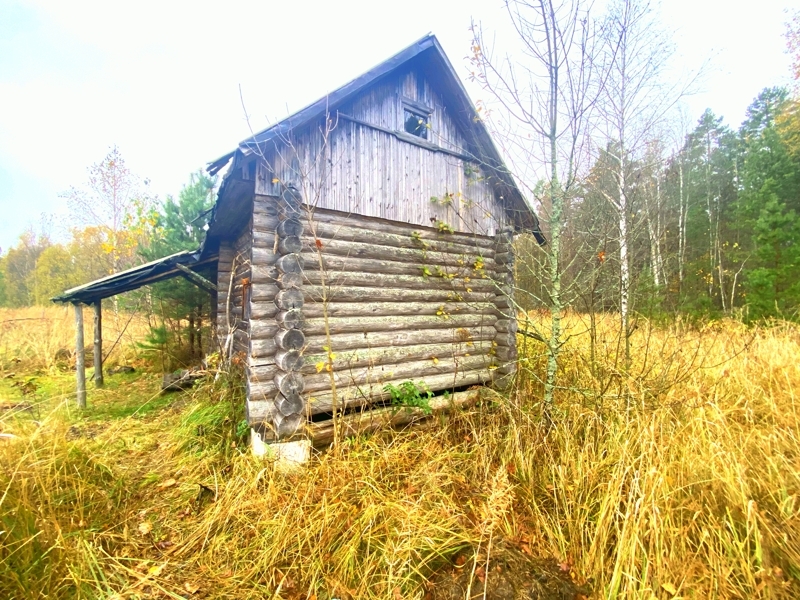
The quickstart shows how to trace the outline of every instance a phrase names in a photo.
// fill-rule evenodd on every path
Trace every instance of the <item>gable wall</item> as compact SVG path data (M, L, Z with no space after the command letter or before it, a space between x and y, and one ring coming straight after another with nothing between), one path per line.
M362 95L339 109L339 113L377 127L372 127L333 115L326 134L323 122L293 134L286 143L276 143L264 153L257 170L256 194L279 196L282 184L291 184L301 189L304 197L311 206L427 226L441 220L458 232L494 236L508 221L492 187L477 165L449 153L437 152L403 140L379 128L402 132L403 96L433 108L429 140L436 146L458 153L466 151L466 143L439 96L424 78L413 70L396 75L366 90ZM443 198L452 193L450 203L432 203L431 197Z

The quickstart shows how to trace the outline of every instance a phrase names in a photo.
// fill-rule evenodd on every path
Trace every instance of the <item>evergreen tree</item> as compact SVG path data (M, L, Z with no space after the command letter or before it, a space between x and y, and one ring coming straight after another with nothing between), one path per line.
M4 307L8 305L7 287L5 275L5 261L4 257L0 257L0 307Z
M213 194L214 180L198 172L191 175L189 183L183 188L176 199L169 195L163 205L163 212L159 215L155 234L149 247L141 249L146 260L155 260L183 250L197 250L204 239L204 227L207 221L206 216L214 201ZM174 342L185 351L180 353L190 359L202 353L202 330L210 311L209 293L180 277L154 285L152 294L154 302L160 310L162 318L169 322L169 329L174 335Z
M800 199L800 166L794 161L776 125L781 114L787 107L788 92L782 88L769 88L764 90L748 109L747 118L739 131L743 150L741 201L737 218L751 231L752 259L747 276L747 300L751 318L791 316L800 304L796 283L800 270L798 243Z
M780 201L775 194L770 194L760 212L755 225L754 238L759 266L751 271L748 275L750 318L776 317L794 318L800 305L800 222L795 211L787 208L785 203Z

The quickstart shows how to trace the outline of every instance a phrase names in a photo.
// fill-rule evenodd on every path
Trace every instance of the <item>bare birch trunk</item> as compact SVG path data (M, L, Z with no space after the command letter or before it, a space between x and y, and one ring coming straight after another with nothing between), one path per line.
M617 175L619 244L620 262L620 313L621 333L624 337L626 350L625 355L627 365L629 356L628 345L629 305L630 276L629 253L629 235L627 218L628 208L626 189L626 180L624 164L624 146L620 143L620 155L618 160L619 170Z
M551 326L550 336L548 342L548 356L546 376L544 401L546 406L551 406L553 401L562 331L561 322L561 314L563 309L561 295L561 274L560 269L561 235L564 203L557 172L556 138L554 134L551 138L551 198L552 204L550 221L551 235L549 258L550 284L550 304Z
M660 210L659 193L660 187L659 176L657 173L655 179L656 185L655 220L652 211L651 203L647 200L647 193L645 196L645 218L648 231L648 235L650 246L650 254L651 268L653 275L653 282L656 287L660 287L662 282L662 261L660 247Z
M685 250L686 244L686 222L688 201L685 201L684 194L684 175L682 157L678 162L679 184L678 244L678 267L679 291L682 291L682 285L684 278Z

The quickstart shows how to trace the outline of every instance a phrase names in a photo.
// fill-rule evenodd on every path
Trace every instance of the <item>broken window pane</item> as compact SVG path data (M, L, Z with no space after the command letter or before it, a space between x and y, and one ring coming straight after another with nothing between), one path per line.
M428 116L413 112L406 108L404 111L404 128L406 132L421 138L423 139L427 139L427 132L429 127L428 120Z

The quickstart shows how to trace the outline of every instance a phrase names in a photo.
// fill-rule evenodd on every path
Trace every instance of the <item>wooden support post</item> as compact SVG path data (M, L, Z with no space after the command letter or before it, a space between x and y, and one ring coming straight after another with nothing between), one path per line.
M82 409L86 409L86 391L85 368L84 335L83 315L81 303L74 302L76 329L76 392L78 408Z
M95 387L100 388L104 387L103 366L102 341L102 301L98 300L94 305L94 340L93 351L94 373L94 379Z

